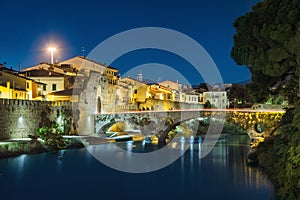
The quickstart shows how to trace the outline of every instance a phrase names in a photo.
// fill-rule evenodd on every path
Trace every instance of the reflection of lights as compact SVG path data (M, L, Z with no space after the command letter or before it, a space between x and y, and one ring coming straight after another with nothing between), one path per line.
M177 148L177 142L172 142L171 145L172 148L175 149Z
M126 141L127 150L128 152L132 152L133 146L133 141L128 141L127 143Z
M190 138L190 144L193 144L194 142L194 137L192 135Z
M183 143L185 142L185 138L183 137L181 137L180 142Z
M194 152L194 147L193 149L194 145L194 144L190 142L190 166L192 173L193 171L193 166L194 162L193 164L194 158L194 154L193 156Z
M198 152L199 161L200 163L201 159L201 143L199 141L198 145L198 149L199 153Z
M20 155L17 160L18 164L18 169L21 174L23 172L24 164L25 166L25 161L27 157L27 155L25 154L21 155Z
M57 168L60 172L62 169L63 163L63 159L65 151L66 150L61 150L58 152L57 161Z

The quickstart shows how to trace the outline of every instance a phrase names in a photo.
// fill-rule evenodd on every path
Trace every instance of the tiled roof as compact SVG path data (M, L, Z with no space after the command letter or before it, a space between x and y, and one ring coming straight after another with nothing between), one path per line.
M110 66L106 66L106 65L101 63L89 58L82 56L78 56L74 57L64 60L58 63L61 64L68 64L72 63L72 59L74 62L74 59L78 59L76 60L80 59L82 61L78 61L80 62L78 63L86 61L91 62L97 65L101 65L102 67L107 68L113 69L118 71L119 70Z
M64 75L56 72L46 70L38 69L34 69L32 70L27 71L21 73L23 74L25 74L29 77L64 77Z
M53 92L48 94L48 95L61 96L69 96L76 95L80 94L81 90L82 89L75 89L74 92L72 88L70 89L69 89Z
M93 60L89 58L81 56L78 56L79 58L87 60L96 64L102 65L107 67L108 68L116 70L117 70L119 69L110 66L106 66L106 65L99 62Z

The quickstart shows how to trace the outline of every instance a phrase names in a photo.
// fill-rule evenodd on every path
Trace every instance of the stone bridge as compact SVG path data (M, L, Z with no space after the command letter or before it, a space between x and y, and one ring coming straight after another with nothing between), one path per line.
M266 110L262 111L258 110L232 109L194 109L192 110L157 111L145 111L123 112L118 113L96 114L94 123L95 127L94 132L98 134L105 133L115 124L119 124L117 131L127 131L131 129L138 129L145 135L151 135L159 133L159 142L165 142L169 131L181 123L193 119L197 119L200 121L204 119L210 119L211 123L216 121L223 122L225 121L233 123L247 131L250 138L265 137L269 135L278 125L285 111L281 110ZM127 122L125 123L119 123L121 122Z

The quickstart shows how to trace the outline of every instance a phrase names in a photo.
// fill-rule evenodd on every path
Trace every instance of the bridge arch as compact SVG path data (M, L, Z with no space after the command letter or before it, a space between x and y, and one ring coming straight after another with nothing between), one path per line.
M285 111L271 111L239 110L231 110L227 109L221 110L217 109L213 110L213 109L208 110L204 109L197 109L195 110L187 111L185 112L173 110L174 111L168 111L154 112L148 111L130 112L114 114L106 114L105 113L106 117L95 117L101 119L102 118L107 120L115 119L115 123L119 121L128 121L147 131L148 125L156 126L155 132L160 133L158 138L160 143L165 143L168 133L178 125L187 121L201 117L203 118L220 115L226 115L225 119L227 122L231 122L242 128L247 131L250 138L260 137L264 137L277 127ZM101 127L104 132L108 130L108 127L113 125L114 123L106 121ZM159 127L159 125L163 120L165 121L170 120L171 123L167 124L168 126L165 124ZM95 124L100 123L96 120ZM98 128L99 131L99 125Z

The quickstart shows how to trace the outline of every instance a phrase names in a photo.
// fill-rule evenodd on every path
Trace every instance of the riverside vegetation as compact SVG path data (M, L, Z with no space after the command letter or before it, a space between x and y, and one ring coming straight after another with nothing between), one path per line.
M300 0L264 0L253 6L251 11L236 19L233 25L236 30L234 37L234 45L231 52L232 57L238 65L245 66L250 70L252 77L252 82L246 87L254 102L264 102L271 95L275 97L282 96L284 101L288 102L289 106L294 104L295 108L287 111L282 120L281 126L268 138L257 147L256 151L249 156L253 160L269 175L275 186L277 199L282 200L300 200L300 98L300 37Z
M44 126L37 130L36 131L36 136L30 135L31 141L24 141L8 142L4 144L0 145L0 157L8 157L17 156L23 154L29 154L40 153L50 151L58 151L63 149L80 148L84 146L79 139L75 138L63 138L63 131L58 124L54 123L51 127Z
M253 153L249 154L249 158L257 164L271 179L275 186L277 199L292 200L296 199L300 199L300 106L298 106L294 109L291 109L287 111L282 120L281 126L268 138L264 142L260 143Z

